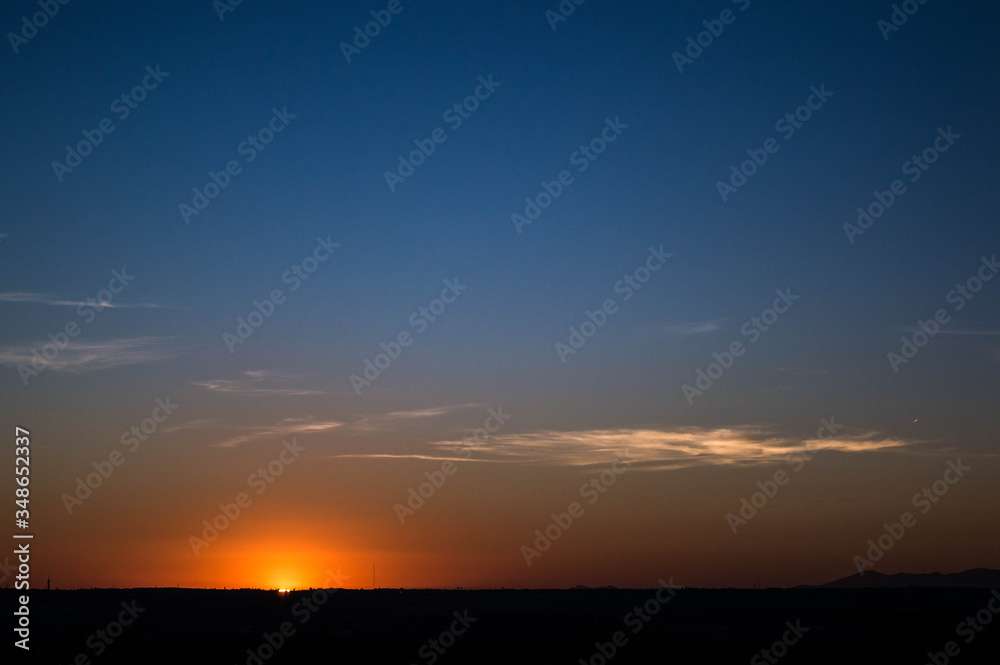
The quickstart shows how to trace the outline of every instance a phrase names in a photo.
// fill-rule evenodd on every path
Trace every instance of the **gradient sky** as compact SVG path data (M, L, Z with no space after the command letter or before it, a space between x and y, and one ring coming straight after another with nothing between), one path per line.
M558 2L410 2L348 63L340 45L387 3L244 2L220 19L210 1L172 3L69 3L29 40L1 56L5 160L0 161L0 386L4 427L32 431L32 529L36 534L35 571L59 586L305 586L322 584L329 568L352 576L347 586L367 587L375 563L380 586L536 587L586 585L654 586L660 577L687 586L816 584L856 572L852 559L907 509L918 522L875 567L885 573L1000 567L996 408L1000 376L1000 280L989 282L958 311L948 293L1000 252L997 118L1000 9L988 3L929 2L886 40L876 22L890 19L891 3L587 2L553 30L545 13ZM821 450L735 535L725 518L805 444ZM243 490L254 500L224 533L195 557L189 539ZM457 472L403 525L392 508L451 457ZM531 567L520 550L575 500L585 512ZM725 202L715 184L773 136L781 148ZM853 244L843 228L898 178L907 191ZM188 224L178 208L232 159L243 170ZM286 299L232 354L222 337L276 288ZM384 173L440 126L448 138L392 192ZM941 308L950 321L897 373L886 358ZM575 180L520 234L511 218L565 168ZM973 469L924 515L910 501L959 458ZM51 166L105 118L116 128L60 182ZM617 306L604 325L563 363L555 347L609 298ZM413 341L360 395L350 379L404 330ZM692 404L682 390L736 341L746 352ZM63 497L116 450L125 462L70 514ZM727 8L735 19L680 73L673 56ZM80 333L27 383L18 368L72 321ZM741 330L786 288L799 299L755 342ZM294 439L306 449L258 496L251 476ZM593 505L578 490L627 450L633 464ZM285 108L296 117L250 163L238 147ZM774 125L822 86L833 95L787 140ZM961 135L915 183L902 165L934 144L940 128ZM610 117L628 126L582 173L570 156L600 135ZM672 255L629 300L614 285L645 263L651 247ZM147 77L147 66L169 74L123 120L112 103ZM500 84L457 129L442 114L475 92L481 76ZM296 290L282 276L313 254L318 237L339 245ZM167 398L180 405L141 446L120 442ZM410 318L441 295L448 279L468 288L422 331ZM453 450L498 408L511 417L466 456ZM0 27L15 32L38 5L20 0L0 9ZM85 307L123 269L135 278L104 308ZM817 438L822 417L844 428Z

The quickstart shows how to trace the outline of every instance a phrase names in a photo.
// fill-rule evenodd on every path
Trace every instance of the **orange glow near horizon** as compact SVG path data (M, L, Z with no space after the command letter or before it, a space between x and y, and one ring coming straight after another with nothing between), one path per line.
M232 580L232 586L274 589L299 589L323 586L328 576L326 571L332 561L342 559L341 554L311 539L299 538L280 539L276 540L251 538L232 544L226 543L229 547L220 551L221 560L206 559L220 568L218 576Z
M857 472L849 450L828 451L808 468L810 482L794 482L735 539L724 518L760 480L786 464L712 465L667 471L629 470L593 505L579 493L582 483L602 470L568 466L466 465L402 524L393 508L426 469L426 461L387 463L376 460L326 461L294 468L214 538L204 535L204 520L211 519L221 499L242 486L208 491L171 505L166 487L159 489L163 499L150 508L128 503L142 481L137 473L105 487L67 520L56 520L62 505L54 500L47 508L52 537L66 546L38 551L38 579L51 575L53 588L167 587L290 590L327 587L358 588L568 588L577 585L653 588L660 577L688 586L728 586L817 584L853 574L852 557L872 534L870 524L853 519L854 503L828 500L830 486L846 496L864 496L887 505L914 492L912 479L896 472L898 453L868 452L864 471ZM994 536L970 527L985 516L998 514L984 489L971 480L937 506L921 524L970 525L945 541L934 528L915 529L880 572L951 572L996 564L991 559L969 553L990 552ZM529 567L521 551L572 501L582 502L586 512ZM943 462L918 459L923 477L939 477ZM347 467L344 484L322 484L334 473L323 465ZM113 533L105 517L109 506L122 506ZM805 570L794 563L810 556L816 561ZM206 540L195 552L190 537ZM826 526L815 534L817 519ZM72 485L68 476L58 487Z

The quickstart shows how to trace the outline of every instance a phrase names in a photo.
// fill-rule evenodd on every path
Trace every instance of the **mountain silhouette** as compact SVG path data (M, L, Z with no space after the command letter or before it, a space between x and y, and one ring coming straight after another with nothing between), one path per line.
M1000 570L980 568L949 574L943 574L938 572L922 574L902 573L889 575L873 571L867 571L862 574L856 574L820 585L804 585L797 588L958 588L1000 588Z

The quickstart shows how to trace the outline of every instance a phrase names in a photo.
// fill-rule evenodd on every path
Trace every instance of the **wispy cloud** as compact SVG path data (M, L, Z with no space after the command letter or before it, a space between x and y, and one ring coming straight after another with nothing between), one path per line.
M463 409L474 408L482 405L474 403L467 403L414 410L393 411L386 414L374 417L374 418L391 420L403 420L433 418L445 415Z
M212 447L234 448L259 439L288 437L300 434L321 433L341 429L355 433L391 429L389 423L399 424L438 417L461 409L482 406L477 404L461 404L406 411L395 411L380 415L364 416L352 422L337 420L320 419L313 416L285 418L272 425L241 425L217 419L199 419L166 427L164 431L171 432L186 430L201 430L215 433L212 437L219 439ZM429 459L440 459L439 455L433 452L425 457ZM198 385L217 382L199 382ZM221 392L234 392L223 388ZM257 374L255 371L244 374Z
M84 372L100 370L121 366L160 361L171 358L179 354L181 349L175 338L157 337L137 337L97 341L74 339L54 357L46 360L46 369L50 370L72 372ZM29 343L25 343L0 349L0 365L15 367L19 365L31 366L32 361L35 357L32 351L39 350L51 341L47 339Z
M285 374L277 371L264 369L265 370L249 370L242 373L245 375L254 379L277 378L284 378L288 379L293 378L292 375Z
M165 428L169 432L194 429L227 431L231 432L235 430L242 432L235 436L231 436L212 444L212 447L233 448L254 441L265 438L279 439L300 434L309 434L327 432L343 426L343 422L317 419L313 417L286 418L273 425L255 426L234 426L221 421L209 420L198 420Z
M251 427L247 433L227 439L214 445L214 447L235 447L262 438L282 438L298 434L305 434L325 432L341 427L343 423L336 421L323 421L310 418L286 418L275 426Z
M54 306L69 306L74 307L83 305L91 307L114 308L162 308L166 306L150 303L141 303L101 302L93 299L85 301L60 299L50 295L30 292L1 292L0 297L0 302L25 303L33 303Z
M797 451L837 451L845 453L903 450L918 443L883 436L873 432L820 440L799 440L777 436L762 427L744 427L711 429L691 427L668 430L642 429L619 429L568 431L546 430L532 433L495 436L480 444L475 444L471 461L485 462L577 467L605 464L618 453L625 453L636 462L636 468L662 470L711 465L741 465L772 464ZM456 447L469 448L463 441L440 441L429 444L428 453L394 455L386 453L346 455L340 457L444 459L466 460L465 456L455 456Z
M352 429L361 430L370 430L385 429L398 426L402 422L417 420L424 420L444 416L460 410L481 407L481 404L467 403L412 410L404 410L375 415L365 415L349 425Z
M225 379L209 380L192 382L192 385L203 387L214 392L226 393L245 396L273 396L278 395L295 396L316 395L327 394L322 391L284 387L280 384L285 384L296 379L296 377L268 370L254 370L243 372L243 378L233 380Z

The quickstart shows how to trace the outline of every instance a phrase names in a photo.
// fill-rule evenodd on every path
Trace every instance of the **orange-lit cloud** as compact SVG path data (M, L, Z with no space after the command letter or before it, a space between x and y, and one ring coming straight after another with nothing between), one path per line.
M338 457L443 459L466 460L483 462L570 466L602 465L621 451L636 462L636 468L651 470L674 469L702 465L743 464L768 464L781 460L788 454L807 450L811 452L832 451L851 453L905 450L920 443L882 436L874 432L824 439L799 440L777 436L762 427L745 427L712 429L689 427L672 430L640 429L617 429L570 431L544 431L494 436L481 443L462 441L440 441L429 444L430 451L425 454L394 454L384 453L344 455ZM455 453L471 449L472 457Z

